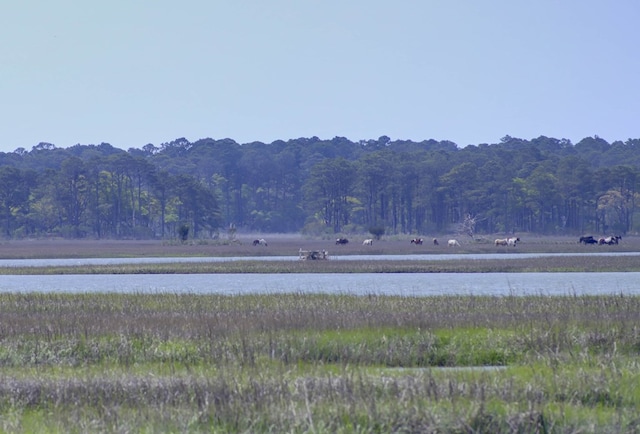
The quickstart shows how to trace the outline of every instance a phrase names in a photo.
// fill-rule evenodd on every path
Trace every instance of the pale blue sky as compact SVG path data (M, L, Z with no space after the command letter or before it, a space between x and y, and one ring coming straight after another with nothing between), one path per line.
M460 145L498 142L505 135L528 139L543 135L575 142L595 134L610 142L640 137L640 0L488 0L484 1L378 0L116 0L100 2L81 0L25 0L4 2L0 12L0 151L29 150L41 141L61 147L106 142L121 149L168 142L183 136L192 142L202 138L230 138L242 143L316 136L327 140L340 135L354 141L388 135L391 139L450 140Z

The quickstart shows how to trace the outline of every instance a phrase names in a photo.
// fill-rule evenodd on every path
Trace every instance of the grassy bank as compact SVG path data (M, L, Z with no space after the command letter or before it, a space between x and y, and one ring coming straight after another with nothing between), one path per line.
M411 297L327 295L255 295L239 296L156 294L30 294L0 294L0 373L0 429L12 432L85 432L89 431L134 432L547 432L634 432L638 427L640 334L637 328L640 311L640 298L619 296L543 297Z

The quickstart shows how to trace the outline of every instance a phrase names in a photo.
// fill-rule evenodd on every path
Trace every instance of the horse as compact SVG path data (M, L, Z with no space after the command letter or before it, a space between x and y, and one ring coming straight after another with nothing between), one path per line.
M336 245L341 245L348 244L348 239L344 238L337 238L336 241Z
M265 239L261 238L262 239L255 239L252 244L253 244L253 246L261 245L266 246L268 245Z
M422 245L423 243L423 239L421 238L415 238L410 241L411 244Z
M495 242L495 246L507 246L508 244L508 239L496 239Z
M507 245L515 247L518 242L520 242L520 238L518 237L507 238Z
M439 244L438 240L435 238L433 238L433 245L438 246Z
M448 240L448 245L449 247L453 247L460 246L460 243L455 239L452 239Z
M373 239L366 239L363 241L363 245L369 245L369 246L373 244Z
M616 244L617 245L619 241L622 237L620 236L610 236L605 238L601 238L598 240L598 244L601 245L607 244L608 245L612 245Z
M586 245L589 244L597 244L598 242L593 236L589 235L590 236L581 236L578 243L581 243Z

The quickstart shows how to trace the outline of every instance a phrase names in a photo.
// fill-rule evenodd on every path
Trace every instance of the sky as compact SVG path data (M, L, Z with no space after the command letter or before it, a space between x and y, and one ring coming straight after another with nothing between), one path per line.
M462 147L472 144L497 143L506 135L529 140L543 135L576 143L586 137L598 136L610 142L640 137L640 2L636 0L483 0L150 0L115 0L100 2L81 0L26 0L5 2L0 7L0 115L0 152L29 149L43 141L59 147L108 143L119 149L140 148L150 143L156 146L183 137L192 142L205 138L230 138L239 143L265 142L316 136L324 140L340 136L353 141L375 139L384 135L394 140L449 140Z

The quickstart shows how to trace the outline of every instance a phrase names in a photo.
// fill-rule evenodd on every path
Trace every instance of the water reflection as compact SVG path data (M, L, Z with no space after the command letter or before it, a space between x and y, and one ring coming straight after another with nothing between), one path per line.
M0 280L0 292L69 292L74 293L97 292L152 293L166 292L171 293L225 294L323 293L364 295L375 294L410 296L461 295L519 296L528 295L584 295L617 294L640 295L640 272L611 273L417 273L395 274L356 273L344 274L218 274L118 275L4 275Z
M246 261L298 261L300 257L295 256L215 257L155 257L133 258L81 258L59 259L0 259L0 267L27 267L107 265L142 264L191 263ZM640 256L640 252L603 252L601 253L510 253L452 254L418 254L396 255L332 255L330 260L348 261L361 260L376 261L384 260L391 261L418 260L432 261L445 260L481 260L485 259L489 260L498 259L503 260L548 257L555 257L574 256L578 257L611 256Z

